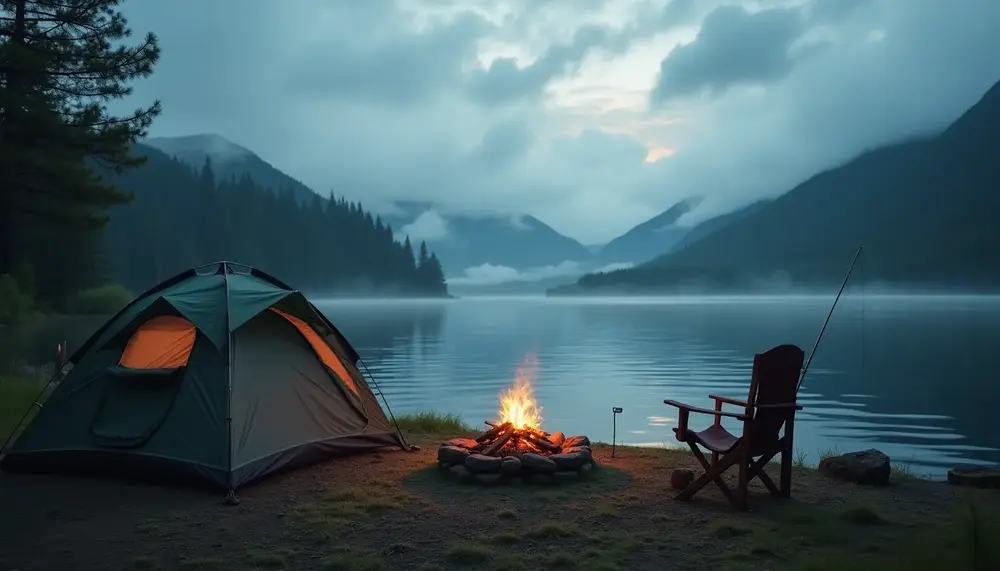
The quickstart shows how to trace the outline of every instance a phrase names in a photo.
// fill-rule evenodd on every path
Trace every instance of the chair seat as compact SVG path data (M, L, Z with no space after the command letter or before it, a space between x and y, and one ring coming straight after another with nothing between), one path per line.
M722 454L726 453L733 449L739 442L740 438L732 434L720 425L713 425L706 429L701 431L687 431L687 440L698 444L712 452ZM677 427L673 431L678 432Z

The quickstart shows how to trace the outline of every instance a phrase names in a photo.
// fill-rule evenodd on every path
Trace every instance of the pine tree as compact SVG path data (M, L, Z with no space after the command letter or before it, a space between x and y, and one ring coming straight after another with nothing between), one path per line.
M417 268L416 268L418 272L423 272L429 260L428 251L425 241L421 241L417 263Z
M425 295L440 296L447 294L447 287L443 271L442 266L436 255L432 253L425 264L424 277L424 282L426 285Z
M140 165L143 159L129 156L130 145L144 135L161 108L158 101L127 116L109 116L105 103L128 96L132 89L126 83L151 74L160 52L155 36L150 34L134 47L121 44L130 34L125 18L116 9L122 0L1 0L0 7L0 173L0 274L9 273L16 263L15 242L31 238L15 235L15 218L28 212L44 222L87 229L103 228L107 221L106 208L130 201L130 194L114 188L93 171L94 164L117 172Z

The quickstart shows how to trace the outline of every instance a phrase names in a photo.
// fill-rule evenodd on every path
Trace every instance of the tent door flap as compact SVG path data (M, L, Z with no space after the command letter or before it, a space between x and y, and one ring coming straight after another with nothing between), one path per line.
M142 446L155 434L168 418L182 383L185 367L170 369L133 369L116 366L107 368L108 380L90 428L91 435L96 439L99 446L109 448L137 448Z

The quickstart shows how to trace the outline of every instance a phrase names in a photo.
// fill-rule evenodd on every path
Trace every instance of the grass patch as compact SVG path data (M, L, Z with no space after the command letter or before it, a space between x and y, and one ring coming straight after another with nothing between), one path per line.
M326 561L323 567L324 571L385 571L387 567L384 561L375 553L371 551L344 547L334 548L332 554Z
M515 534L508 532L502 532L487 538L487 542L494 545L514 545L520 543L522 538Z
M751 528L741 523L731 519L721 519L710 523L709 530L713 536L723 538L732 538L745 536L754 532Z
M156 560L148 556L136 556L131 559L130 563L130 567L135 570L153 570L159 568Z
M506 508L498 511L497 513L497 517L502 520L511 521L518 519L518 513L512 509Z
M556 552L545 557L545 568L558 569L577 569L579 566L577 559L572 555L566 552Z
M288 558L295 553L291 550L287 549L276 549L274 550L251 550L247 551L245 558L246 563L256 568L271 569L280 569L286 567Z
M39 395L47 380L13 377L0 377L0 445L3 444L32 404ZM22 425L21 429L29 423L37 408L33 407L28 417Z
M156 523L151 520L145 520L136 523L134 528L136 533L145 534L150 534L156 531L159 527Z
M492 556L492 551L488 548L474 543L464 542L451 545L444 553L445 559L452 564L468 566L472 566L482 564L488 562Z
M367 525L364 518L402 507L402 502L410 498L409 493L389 487L376 485L368 487L354 487L337 489L324 494L316 501L301 503L292 508L287 519L289 524L312 531L317 542L325 542L335 535L348 523L359 528Z
M842 455L838 448L833 447L831 448L824 449L819 452L819 457L821 461L825 459L830 458Z
M851 506L841 512L841 517L849 523L860 525L876 525L886 523L886 520L879 515L875 510L867 506Z
M808 454L802 449L797 449L794 458L793 463L793 467L802 469L810 467L807 461Z
M184 559L181 562L181 568L187 571L213 571L228 568L227 564L223 559L211 557L198 557L194 558Z
M535 540L549 540L574 536L578 533L576 528L561 522L553 521L541 523L536 527L524 533L524 538Z
M430 411L422 411L396 416L395 418L401 430L407 434L432 436L443 435L450 437L455 437L470 433L474 431L473 427L464 422L458 415L441 413Z
M612 520L620 518L620 514L614 506L602 503L596 506L593 511L594 515L599 519L606 520Z

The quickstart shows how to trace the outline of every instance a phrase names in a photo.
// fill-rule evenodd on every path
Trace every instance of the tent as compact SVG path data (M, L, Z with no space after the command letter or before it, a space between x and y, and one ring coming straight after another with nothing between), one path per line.
M324 460L344 452L405 445L398 430L394 430L357 366L359 355L339 331L301 293L259 270L226 261L186 271L147 291L113 317L73 354L63 369L66 374L0 463L5 471L106 474L145 477L206 484L229 492L274 472Z

